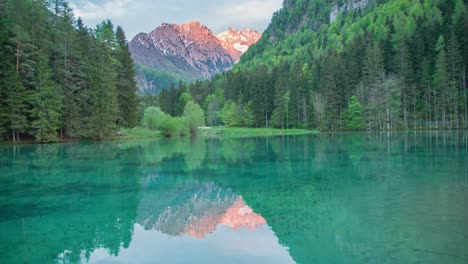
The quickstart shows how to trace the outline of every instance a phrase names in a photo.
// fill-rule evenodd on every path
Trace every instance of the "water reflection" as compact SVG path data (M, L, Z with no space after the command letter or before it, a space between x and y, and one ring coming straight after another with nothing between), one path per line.
M238 263L414 263L463 263L467 260L468 214L465 203L468 199L468 132L411 132L398 133L325 134L308 136L238 139L194 139L114 142L8 147L0 147L0 245L2 263L79 263L138 262L165 263L189 262Z
M241 228L247 228L253 230L262 225L266 225L266 220L261 216L255 213L245 202L242 197L235 194L229 189L224 189L213 183L205 184L189 184L168 189L167 188L149 191L144 196L139 205L138 212L137 222L147 230L153 229L172 236L180 236L187 235L196 238L203 238L214 231L220 225L224 225L230 227L234 230L238 230Z

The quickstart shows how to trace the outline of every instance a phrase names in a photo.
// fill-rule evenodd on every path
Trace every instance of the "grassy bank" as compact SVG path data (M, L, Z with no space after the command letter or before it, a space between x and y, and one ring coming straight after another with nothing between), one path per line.
M140 139L144 139L159 138L163 137L162 133L159 131L153 131L147 128L143 127L137 127L133 128L122 128L117 132L115 136L113 136L108 140L123 140Z
M262 136L287 135L300 135L307 134L318 133L320 132L315 130L293 129L287 129L265 128L246 128L234 127L218 126L216 127L208 127L199 129L199 133L204 136L218 136L239 137Z
M220 136L243 136L247 137L252 136L259 136L282 135L299 135L315 133L320 133L316 130L294 129L287 129L265 128L243 128L237 127L217 126L215 127L207 127L199 128L197 134L203 136L219 135ZM146 128L142 127L136 127L131 129L120 129L118 135L117 135L111 139L134 139L155 138L159 138L164 136L160 131L152 131ZM174 136L175 139L179 136Z
M315 133L320 133L316 130L292 129L259 128L244 128L234 127L219 126L215 127L198 128L198 135L203 136L237 137L267 136L284 135L299 135ZM122 128L118 130L115 135L101 139L101 141L112 140L123 140L144 139L161 138L165 136L159 131L153 131L144 127L137 127L133 128ZM18 144L36 144L37 142L30 140L26 140L16 143ZM63 143L80 141L82 140L62 140L56 143ZM4 141L0 141L0 145L5 145L12 144L12 142ZM174 136L176 139L178 136Z

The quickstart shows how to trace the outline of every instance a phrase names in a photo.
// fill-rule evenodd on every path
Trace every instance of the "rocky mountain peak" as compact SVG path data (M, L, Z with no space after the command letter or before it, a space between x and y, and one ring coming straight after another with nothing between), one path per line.
M217 37L220 41L222 45L228 52L234 60L236 62L238 62L241 56L247 51L250 46L254 44L260 39L261 35L260 33L252 29L246 29L238 30L230 28L225 31L217 35Z
M234 64L238 62L242 54L246 52L249 46L257 42L262 34L250 29L237 30L232 28L216 36L209 28L198 21L191 21L182 25L164 23L149 33L141 33L134 37L129 46L136 64L159 71L164 71L177 78L188 80L206 79L211 77L218 73L221 73L231 69ZM159 90L164 87L153 87L151 88L143 88L143 90ZM139 78L147 78L140 75ZM148 85L148 79L144 81Z

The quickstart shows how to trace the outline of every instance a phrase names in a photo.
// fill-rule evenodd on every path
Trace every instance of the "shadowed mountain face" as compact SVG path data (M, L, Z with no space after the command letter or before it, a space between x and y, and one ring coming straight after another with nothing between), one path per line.
M217 36L208 28L196 20L182 25L164 23L148 34L141 33L134 37L129 46L136 64L138 73L138 81L141 91L158 91L166 86L179 80L191 81L208 78L231 69L234 64L239 61L241 55L246 52L250 45L254 44L261 37L260 33L250 29L238 30L230 29Z

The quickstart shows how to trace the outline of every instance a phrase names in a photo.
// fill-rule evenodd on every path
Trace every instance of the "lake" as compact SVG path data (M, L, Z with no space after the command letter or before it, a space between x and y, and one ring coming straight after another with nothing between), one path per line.
M430 131L421 132L325 134L280 137L169 139L44 145L0 146L0 263L468 263L468 132Z

